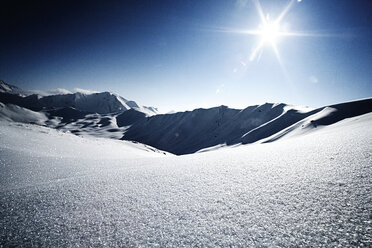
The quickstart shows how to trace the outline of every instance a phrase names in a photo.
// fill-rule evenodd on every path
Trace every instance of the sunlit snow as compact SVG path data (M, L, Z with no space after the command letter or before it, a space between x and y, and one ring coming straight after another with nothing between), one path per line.
M142 146L118 141L77 137L71 134L33 125L1 122L0 136L1 196L0 206L1 244L8 246L104 246L264 246L333 246L368 245L371 241L371 222L372 196L371 192L372 134L371 130L372 114L361 116L345 120L308 135L271 143L248 145L177 157L149 151Z
M372 240L372 179L372 98L331 105L316 109L269 103L247 107L241 110L224 106L162 115L149 115L157 109L142 107L117 95L109 93L96 93L84 95L66 94L44 97L38 96L23 97L19 88L4 83L0 93L0 229L0 247L154 247L229 247L333 247L370 247ZM125 104L129 109L118 111ZM188 155L176 156L172 152Z

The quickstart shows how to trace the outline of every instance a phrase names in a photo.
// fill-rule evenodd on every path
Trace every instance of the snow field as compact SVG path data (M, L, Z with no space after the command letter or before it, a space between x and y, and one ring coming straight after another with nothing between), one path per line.
M82 138L48 128L31 125L1 122L0 137L1 194L0 199L0 244L4 246L102 246L119 247L158 246L162 247L199 246L213 247L218 246L256 247L275 246L342 246L371 246L372 238L371 214L372 210L371 178L372 152L372 113L350 118L306 134L265 144L255 144L221 148L215 151L181 156L165 155L142 145L104 139Z

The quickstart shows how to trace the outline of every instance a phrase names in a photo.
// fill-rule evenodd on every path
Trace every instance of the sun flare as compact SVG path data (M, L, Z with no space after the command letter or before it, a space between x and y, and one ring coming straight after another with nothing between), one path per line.
M294 32L288 30L289 25L287 21L285 25L281 25L283 20L294 4L302 1L296 0L287 0L289 1L285 7L275 19L272 19L270 13L265 13L263 10L259 0L252 0L256 8L259 18L260 22L256 29L243 29L223 30L226 32L240 33L240 34L256 36L257 38L255 44L252 48L250 55L247 62L257 62L260 60L264 50L267 48L271 49L275 55L282 69L284 74L287 74L287 71L282 61L278 45L279 40L281 41L288 37L315 37L330 36L330 34L324 34L304 32Z
M262 41L266 43L268 43L275 44L277 41L279 35L280 37L280 27L278 23L272 22L267 22L260 26L259 32L261 36Z
M281 22L288 12L296 0L291 0L282 11L276 19L272 20L269 13L265 14L262 8L259 0L252 0L255 5L261 21L261 23L257 29L234 31L235 32L251 35L257 36L259 39L256 45L252 50L251 54L249 58L250 61L259 60L261 54L265 45L271 46L280 64L281 62L279 51L277 45L277 43L280 37L297 36L310 36L310 34L306 34L284 31L281 28Z

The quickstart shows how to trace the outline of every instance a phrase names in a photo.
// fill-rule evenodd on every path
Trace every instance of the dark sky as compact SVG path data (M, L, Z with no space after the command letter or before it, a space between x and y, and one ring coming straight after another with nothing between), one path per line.
M238 107L269 101L275 101L314 106L372 96L372 57L372 2L365 0L352 1L348 0L305 0L295 3L282 22L293 30L329 34L327 37L294 38L282 38L278 46L285 74L269 47L264 49L260 60L242 68L258 39L253 37L217 32L222 29L256 29L260 22L253 1L139 1L7 1L1 1L0 14L0 79L27 89L84 88L95 90L111 90L143 104L153 105L166 109L182 109L223 104ZM262 8L272 16L277 16L290 1L278 0L261 0Z

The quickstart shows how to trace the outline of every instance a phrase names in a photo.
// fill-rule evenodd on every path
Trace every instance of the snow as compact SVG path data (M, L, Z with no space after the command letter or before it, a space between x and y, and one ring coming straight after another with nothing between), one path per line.
M272 247L325 246L329 247L371 246L372 240L372 184L372 98L337 104L316 109L280 104L267 103L248 107L242 110L224 106L155 116L156 108L142 106L109 92L81 92L47 96L34 95L23 97L23 90L0 81L0 247L30 246L43 247L90 247L94 246L125 247L159 247L205 246ZM176 156L162 150L188 155Z
M149 116L157 114L157 108L142 106L133 101L130 101L116 94L109 92L103 92L81 91L73 93L63 89L59 89L52 91L46 92L34 90L35 91L27 91L6 83L0 80L0 92L1 102L19 105L26 108L33 109L40 109L70 108L74 108L81 111L102 114L117 113L132 109L142 112Z
M269 137L262 139L258 142L264 143L265 142L272 142L278 139L294 137L295 136L304 135L310 132L316 131L328 125L333 124L348 118L360 115L367 113L372 112L372 99L370 98L368 99L362 99L333 105L309 112L312 115L307 115L302 119L292 125L282 129L275 132ZM274 123L274 127L279 127L278 123Z
M329 107L325 107L325 108L318 112L303 119L275 134L267 138L260 140L259 142L265 143L266 142L271 142L283 137L288 138L295 136L302 135L306 134L308 132L315 131L314 127L322 128L322 126L319 127L315 124L317 120L324 118L325 118L335 112L337 112L337 109Z
M15 86L8 84L2 80L0 80L0 93L17 94L22 94L25 92L19 88Z
M25 90L13 85L11 85L7 83L2 80L0 80L0 92L2 93L13 94L21 96L29 96L35 94L41 96L57 95L64 94L70 94L73 93L65 89L59 88L52 90L43 91L41 90Z
M43 106L58 108L65 107L73 107L79 110L88 112L104 114L123 111L130 109L130 107L126 104L126 100L108 92L86 94L79 92L73 94L59 95L48 96L41 98L39 102Z
M240 144L271 142L282 138L300 135L315 131L344 119L364 114L372 111L372 98L363 99L314 109L289 105L282 103L266 103L259 105L250 106L244 109L233 109L223 105L218 107L168 114L157 114L157 109L139 105L133 101L129 101L118 95L110 92L93 93L78 93L47 96L32 95L27 97L4 93L0 93L0 101L6 104L14 104L19 106L21 112L17 114L15 108L12 116L21 116L21 118L11 120L28 123L32 122L67 131L79 135L135 141L178 155L190 154L200 151L214 150L224 146L232 146ZM31 110L39 113L43 118L39 121L22 120L23 114ZM4 109L0 109L0 119L4 116L9 119L9 113L1 114Z
M43 113L37 112L11 104L4 104L0 102L0 119L11 121L27 123L35 123L40 125L44 124L44 122L48 120L47 116Z
M60 88L56 88L58 89L53 89L44 91L40 90L28 90L26 95L30 95L35 94L41 96L59 95L70 94L74 93L66 89ZM80 90L82 89L77 89ZM82 91L84 91L83 89ZM77 92L79 92L78 90Z
M150 151L142 145L107 139L83 138L45 127L4 121L0 121L0 244L5 247L14 246L61 246L78 247L104 246L115 247L144 246L177 247L186 246L293 247L301 246L330 247L370 246L372 241L371 213L372 209L371 179L372 171L372 113L345 119L307 134L263 144L255 144L225 147L212 151L181 156L166 155Z
M88 112L80 111L74 108L60 108L51 110L35 111L12 104L4 104L0 102L0 120L13 121L23 123L34 123L39 125L46 126L73 133L82 136L87 136L109 138L118 140L122 138L124 132L128 129L128 125L142 118L146 119L147 114L131 109L120 114L93 114Z
M189 154L199 151L205 151L219 147L236 145L241 143L246 144L258 142L270 142L285 136L289 137L304 134L334 123L344 119L364 114L372 111L372 99L370 98L314 109L281 104L266 103L261 105L250 106L242 110L237 109L233 109L223 106L207 109L196 109L192 111L180 112L172 114L155 115L148 118L137 118L137 121L131 121L131 126L125 130L123 140L132 140L147 144L178 155Z
M273 108L273 104L266 104L259 106L250 106L243 110L233 109L223 106L207 109L196 109L192 111L180 112L169 114L156 115L151 117L134 123L124 134L123 140L133 140L151 145L160 149L165 150L178 155L193 153L201 149L227 143L229 145L240 143L242 135L248 131L279 116L283 113L284 104L280 104Z

